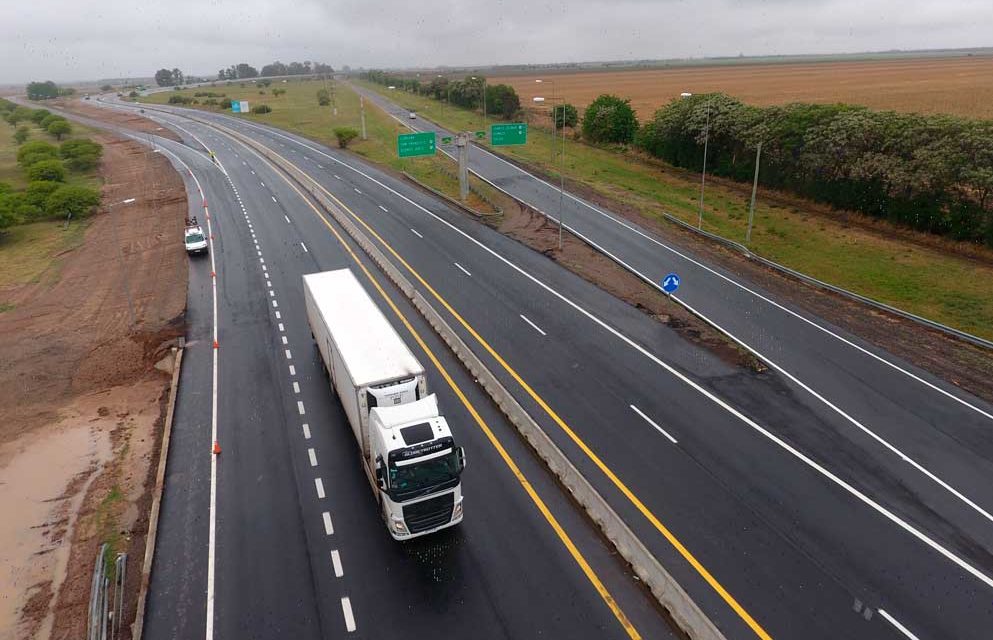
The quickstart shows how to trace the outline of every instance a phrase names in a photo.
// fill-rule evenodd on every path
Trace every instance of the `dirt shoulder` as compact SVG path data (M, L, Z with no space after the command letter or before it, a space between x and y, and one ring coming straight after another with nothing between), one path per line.
M128 620L132 618L143 553L149 498L169 383L169 348L183 332L187 287L187 262L180 239L187 210L184 183L165 158L127 140L102 133L95 137L104 145L102 206L90 221L81 244L55 258L42 279L0 291L0 300L10 303L10 310L0 314L0 451L0 507L5 515L0 530L0 636L75 638L84 637L90 577L97 548L104 541L129 554ZM133 197L133 204L116 204Z
M67 111L83 116L121 126L132 130L155 135L176 141L181 142L181 138L173 131L160 125L153 121L136 114L116 109L95 106L88 102L78 99L53 101L55 105Z
M577 196L620 215L665 238L669 242L735 274L744 280L755 283L779 299L797 306L977 396L993 403L993 358L989 351L898 316L871 308L842 296L811 286L750 260L741 254L674 224L645 214L638 208L617 198L609 197L586 185L566 179L566 188ZM508 160L545 179L552 179L540 171L504 156ZM654 297L663 297L654 291Z

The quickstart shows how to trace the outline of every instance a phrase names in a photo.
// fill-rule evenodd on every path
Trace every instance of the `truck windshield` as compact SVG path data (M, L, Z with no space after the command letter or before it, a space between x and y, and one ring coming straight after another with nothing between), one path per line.
M204 236L199 234L191 234L187 236L187 242L191 244L194 243L198 243L204 241Z
M412 498L427 492L435 487L441 488L458 478L460 469L457 455L454 449L446 455L421 462L399 466L390 466L390 488L398 501Z

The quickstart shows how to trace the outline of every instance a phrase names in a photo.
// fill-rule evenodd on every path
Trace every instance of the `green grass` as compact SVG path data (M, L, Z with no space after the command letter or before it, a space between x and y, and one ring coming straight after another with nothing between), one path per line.
M62 221L47 221L18 225L10 228L0 235L0 291L23 285L57 280L59 271L59 262L54 256L75 248L82 244L88 221L75 221L65 230Z
M793 202L789 208L762 202L761 195L757 202L750 250L800 271L911 312L986 338L993 338L993 267L965 257L846 225L829 217L807 211L802 201ZM594 147L567 138L565 171L568 178L634 207L648 216L660 218L663 211L696 225L698 216L699 176L629 153ZM750 190L747 185L708 182L705 196L704 229L744 243ZM480 114L448 106L435 100L365 82L357 83L453 130L479 130L482 126ZM527 145L500 148L501 152L555 176L559 168L551 159L552 138L549 131L531 128ZM936 274L940 277L940 287L934 284Z
M251 106L265 103L274 109L270 114L248 114L240 116L261 123L265 123L298 133L329 146L338 146L333 130L338 127L352 127L361 132L361 114L358 94L342 83L335 83L336 115L331 107L319 107L315 93L326 85L323 81L295 81L277 85L288 92L276 98L268 88L265 95L259 95L260 88L250 84L243 88L236 85L212 88L186 89L177 93L192 97L195 92L212 91L224 94L231 99L248 100ZM347 147L352 151L372 161L406 173L451 197L458 198L458 183L451 163L443 157L404 159L396 157L396 135L409 131L372 104L366 103L367 140L356 139ZM170 96L178 92L164 92L144 98L142 102L166 104ZM467 205L485 212L493 209L488 204L472 194ZM494 199L491 188L473 179L473 187ZM219 110L201 105L186 105L207 110Z

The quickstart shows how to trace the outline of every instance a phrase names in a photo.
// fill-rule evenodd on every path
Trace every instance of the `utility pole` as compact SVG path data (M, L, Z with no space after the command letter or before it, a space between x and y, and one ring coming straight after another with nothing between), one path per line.
M565 153L565 148L564 125L561 134L561 139L562 143L561 152L560 181L559 216L559 231L558 246L560 251L562 250L563 228L563 210L564 188ZM563 119L564 117L564 107L563 109ZM553 107L554 110L554 102Z
M456 144L458 152L458 172L460 191L460 200L466 201L469 193L468 176L468 156L470 132L459 132L456 137Z
M366 122L365 118L364 105L364 98L360 93L360 106L361 128L361 134L362 140L367 140Z
M762 142L760 141L757 147L753 184L746 235L746 245L750 242L750 238L753 224L755 200L756 198L757 184L759 173Z
M701 186L699 208L698 228L702 230L702 224L704 201L704 195L706 168L709 138L710 106L708 102L705 130L705 145L703 159L703 167L701 177Z

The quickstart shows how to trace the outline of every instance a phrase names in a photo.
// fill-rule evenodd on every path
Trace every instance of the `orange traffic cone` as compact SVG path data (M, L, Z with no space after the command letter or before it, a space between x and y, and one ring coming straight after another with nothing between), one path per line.
M218 441L215 441L213 445L212 452L215 455L219 455L221 452L221 448Z
M213 347L214 349L218 349L219 347L218 341L214 340L216 341L213 341Z

